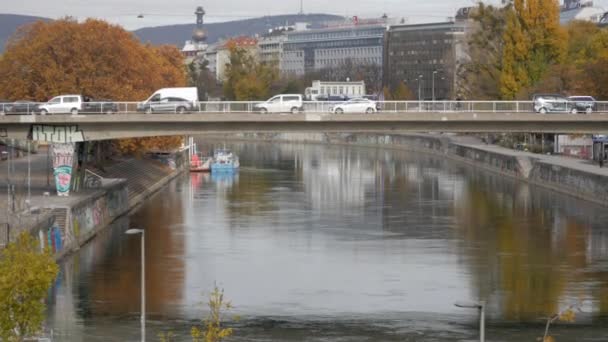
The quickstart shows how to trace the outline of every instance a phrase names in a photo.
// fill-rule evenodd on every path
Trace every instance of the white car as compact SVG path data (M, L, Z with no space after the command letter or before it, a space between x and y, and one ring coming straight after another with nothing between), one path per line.
M256 110L260 111L262 113L290 113L295 114L301 111L303 106L302 95L296 94L280 94L282 95L277 95L266 101L255 105Z
M60 95L62 96L57 96L48 101L47 103L40 105L39 109L41 114L44 115L49 113L53 114L60 113L70 113L74 115L78 114L82 107L83 100L81 95Z
M345 113L374 113L377 111L376 102L363 98L355 98L342 103L338 104L330 108L330 112L338 114Z

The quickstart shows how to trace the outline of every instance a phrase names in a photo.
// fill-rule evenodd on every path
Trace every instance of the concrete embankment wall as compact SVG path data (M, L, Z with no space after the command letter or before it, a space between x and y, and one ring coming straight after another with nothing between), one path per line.
M123 179L106 179L102 187L79 200L75 203L64 208L54 208L55 220L31 228L30 232L39 239L42 247L49 247L55 254L56 259L60 259L77 250L117 219L132 212L149 197L158 191L187 168L187 163L181 163L174 168L159 165L159 161L145 160L133 160L119 167L124 170L134 170ZM181 155L179 160L184 160Z
M339 144L373 147L393 148L409 150L435 154L471 165L486 170L497 173L585 200L608 206L608 177L572 168L552 164L535 157L506 149L490 150L472 145L460 143L449 136L442 135L406 134L329 134L319 133L257 134L250 133L231 136L236 139L274 141L298 143Z

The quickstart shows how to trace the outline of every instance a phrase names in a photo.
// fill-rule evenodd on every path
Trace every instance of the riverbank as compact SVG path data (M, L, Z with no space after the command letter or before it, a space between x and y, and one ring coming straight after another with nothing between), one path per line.
M248 133L220 137L224 139L234 139L292 143L341 144L368 147L378 147L400 149L430 153L468 164L472 166L516 179L605 206L608 206L608 168L601 168L589 161L559 156L534 154L529 152L511 150L495 145L489 145L471 136L461 136L437 134L358 134L288 133L289 134Z
M103 170L91 169L87 176L95 179L78 192L73 192L67 197L58 197L53 187L53 175L49 173L48 158L44 150L39 154L14 160L1 170L11 169L12 183L16 186L15 196L3 196L0 200L0 206L5 207L0 212L0 222L4 222L0 227L0 243L4 246L25 230L39 238L41 246L51 248L58 260L77 250L93 238L96 234L121 216L127 215L179 174L186 168L185 157L182 151L176 155L171 166L161 161L148 158L137 159L131 158L117 161Z

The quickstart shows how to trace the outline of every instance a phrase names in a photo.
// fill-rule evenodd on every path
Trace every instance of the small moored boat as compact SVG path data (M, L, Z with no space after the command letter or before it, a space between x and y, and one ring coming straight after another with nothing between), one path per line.
M211 167L211 164L213 159L211 157L207 157L203 156L202 155L201 153L191 154L190 167L190 172L209 172Z
M216 149L214 153L213 161L211 163L211 173L230 172L234 172L238 170L239 166L239 160L237 156L233 154L230 150L226 149Z

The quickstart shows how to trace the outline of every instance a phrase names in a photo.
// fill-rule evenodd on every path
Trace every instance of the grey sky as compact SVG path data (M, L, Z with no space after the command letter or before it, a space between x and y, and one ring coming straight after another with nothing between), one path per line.
M270 15L295 13L299 11L300 0L129 0L0 0L0 12L18 14L33 15L57 18L68 15L82 19L89 17L101 18L124 26L128 29L135 29L141 27L194 22L194 9L201 4L206 10L206 21L214 22ZM391 17L405 18L410 23L441 21L454 14L458 8L475 4L476 0L369 0L365 1L349 0L303 0L305 13L331 13L345 16L376 17L386 13ZM596 5L608 9L608 0L594 0ZM497 4L501 0L487 0L486 3ZM139 13L145 14L143 19L136 18Z

